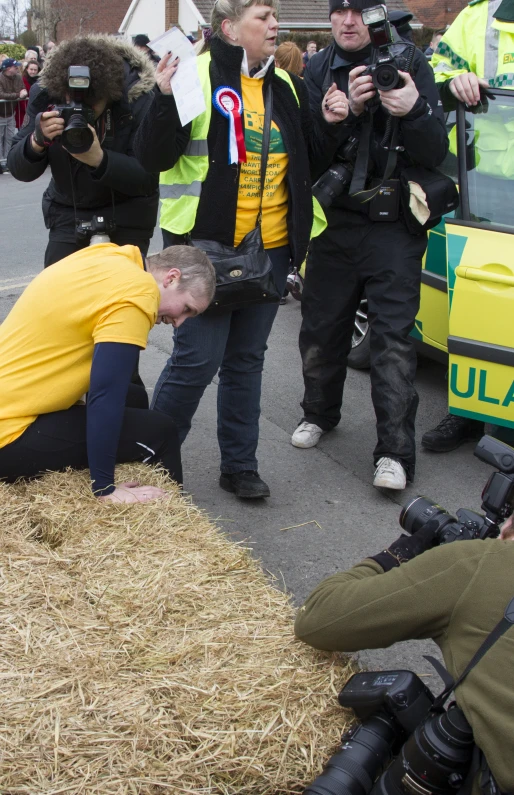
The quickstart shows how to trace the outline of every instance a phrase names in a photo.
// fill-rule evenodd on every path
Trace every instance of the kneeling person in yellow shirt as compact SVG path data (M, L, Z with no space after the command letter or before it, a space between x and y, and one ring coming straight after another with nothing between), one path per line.
M109 243L80 250L39 274L21 295L0 329L0 479L11 481L69 467L90 469L93 493L103 501L122 502L146 501L164 493L154 487L114 483L115 464L130 461L160 462L180 485L182 481L180 447L175 426L168 416L149 409L144 388L130 383L140 349L146 348L148 335L155 322L177 326L207 309L215 290L215 269L202 251L184 246L170 247L144 261L137 246L119 246ZM88 392L85 406L79 399Z

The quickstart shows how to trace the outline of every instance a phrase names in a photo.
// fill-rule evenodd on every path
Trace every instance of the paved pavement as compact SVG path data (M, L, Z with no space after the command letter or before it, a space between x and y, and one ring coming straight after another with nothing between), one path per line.
M270 339L263 382L261 433L259 450L260 472L271 487L272 497L261 504L245 503L222 491L218 486L219 460L215 430L216 383L208 387L183 450L185 485L196 501L229 535L250 547L280 587L288 590L299 604L317 582L329 574L345 569L391 542L399 534L398 517L401 505L409 496L424 493L452 511L464 505L478 511L482 488L491 470L472 456L472 444L445 456L419 452L416 483L398 496L385 496L372 488L372 452L376 438L367 372L349 371L345 394L344 417L338 429L324 437L316 449L300 450L291 447L290 436L301 416L299 404L303 390L297 340L300 321L300 306L291 300L280 310ZM0 177L1 234L0 239L0 320L5 316L27 282L41 269L47 233L41 219L40 198L47 180L45 176L32 185L16 182L9 174ZM417 384L420 395L418 422L419 435L438 421L446 411L445 367L423 359L418 369ZM430 676L432 669L422 660L422 654L434 651L431 643L411 642L383 651L367 652L360 657L368 666L413 668ZM141 357L141 372L145 383L151 391L172 347L171 328L157 326L151 333L148 349ZM162 246L158 231L150 249L155 252ZM439 679L431 675L428 682L439 688Z

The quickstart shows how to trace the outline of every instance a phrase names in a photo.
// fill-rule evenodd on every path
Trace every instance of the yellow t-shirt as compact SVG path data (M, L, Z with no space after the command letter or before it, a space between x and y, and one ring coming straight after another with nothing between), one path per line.
M30 283L0 327L0 448L16 440L39 415L69 408L88 390L94 345L99 342L123 342L145 348L149 332L157 318L160 296L156 280L145 271L138 247L101 244L86 248L45 269Z
M263 123L264 119L263 78L257 79L241 75L245 130L245 142L248 162L241 164L237 207L235 237L234 244L238 245L246 234L255 228L259 205L259 197ZM286 178L288 163L288 158L280 131L276 124L272 121L263 203L262 231L265 248L274 248L288 244L287 215L288 191Z

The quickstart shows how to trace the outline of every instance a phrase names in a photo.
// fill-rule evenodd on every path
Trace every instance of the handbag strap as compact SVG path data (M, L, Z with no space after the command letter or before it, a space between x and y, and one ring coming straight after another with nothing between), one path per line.
M272 122L273 96L271 80L265 90L263 131L261 157L260 182L260 200L256 226L260 226L262 221L262 207L265 183L270 141L271 125Z

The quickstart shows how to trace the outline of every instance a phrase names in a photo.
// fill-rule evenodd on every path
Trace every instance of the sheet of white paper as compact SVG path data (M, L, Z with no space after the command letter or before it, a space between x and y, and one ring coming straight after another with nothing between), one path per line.
M168 52L172 52L173 56L178 56L180 60L178 68L171 80L171 84L181 124L185 125L206 110L205 100L198 75L196 64L196 55L193 45L179 29L175 27L148 43L149 47L162 57Z

